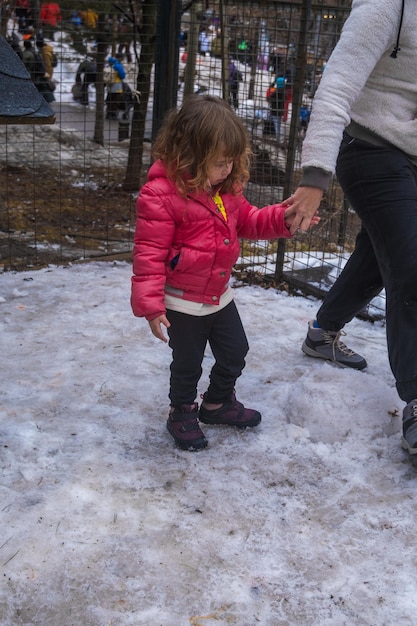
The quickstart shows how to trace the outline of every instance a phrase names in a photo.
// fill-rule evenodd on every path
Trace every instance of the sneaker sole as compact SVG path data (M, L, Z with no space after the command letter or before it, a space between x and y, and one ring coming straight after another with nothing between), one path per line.
M302 346L302 350L305 355L315 358L319 358L325 360L338 366L344 368L348 368L352 369L361 370L365 369L367 366L366 361L365 363L351 364L344 363L340 361L332 359L322 354L311 348L304 342Z
M414 448L410 446L404 437L402 437L401 445L403 449L407 451L410 455L416 455L417 453L417 448Z

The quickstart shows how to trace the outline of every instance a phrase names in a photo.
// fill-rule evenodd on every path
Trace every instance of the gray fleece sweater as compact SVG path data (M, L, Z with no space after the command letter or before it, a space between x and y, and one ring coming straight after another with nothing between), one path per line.
M301 185L319 187L326 189L335 167L343 130L352 122L406 153L413 161L417 161L417 0L406 0L400 36L397 58L390 57L396 44L401 16L402 0L353 0L351 12L345 23L339 40L327 64L313 102L312 115L303 145L302 158L303 175Z

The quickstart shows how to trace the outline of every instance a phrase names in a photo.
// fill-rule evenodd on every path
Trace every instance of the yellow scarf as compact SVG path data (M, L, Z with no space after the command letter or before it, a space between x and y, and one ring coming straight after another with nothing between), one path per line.
M215 203L220 211L226 222L227 222L227 217L226 210L223 203L222 199L218 191L217 191L215 195L212 198Z

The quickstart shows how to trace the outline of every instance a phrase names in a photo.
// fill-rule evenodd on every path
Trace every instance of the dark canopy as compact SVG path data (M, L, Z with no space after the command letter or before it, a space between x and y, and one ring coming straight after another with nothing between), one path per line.
M30 75L22 61L4 38L0 36L0 124L51 124L55 122L55 114L31 80Z

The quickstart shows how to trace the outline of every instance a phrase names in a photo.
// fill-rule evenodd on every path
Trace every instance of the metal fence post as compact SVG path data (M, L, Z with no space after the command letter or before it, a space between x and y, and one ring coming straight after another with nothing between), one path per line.
M152 139L154 139L168 110L176 106L177 102L180 35L181 0L160 0L158 9L157 28L157 36L155 60L154 98L153 107Z
M289 138L284 182L283 189L283 198L285 199L291 195L293 188L293 177L295 158L295 152L300 123L299 119L304 87L307 58L307 48L308 22L311 11L311 0L303 0L301 13L300 30L297 48L296 71L294 82L292 111ZM278 281L282 281L283 277L283 270L286 246L286 239L280 239L278 243L277 253L274 278Z

